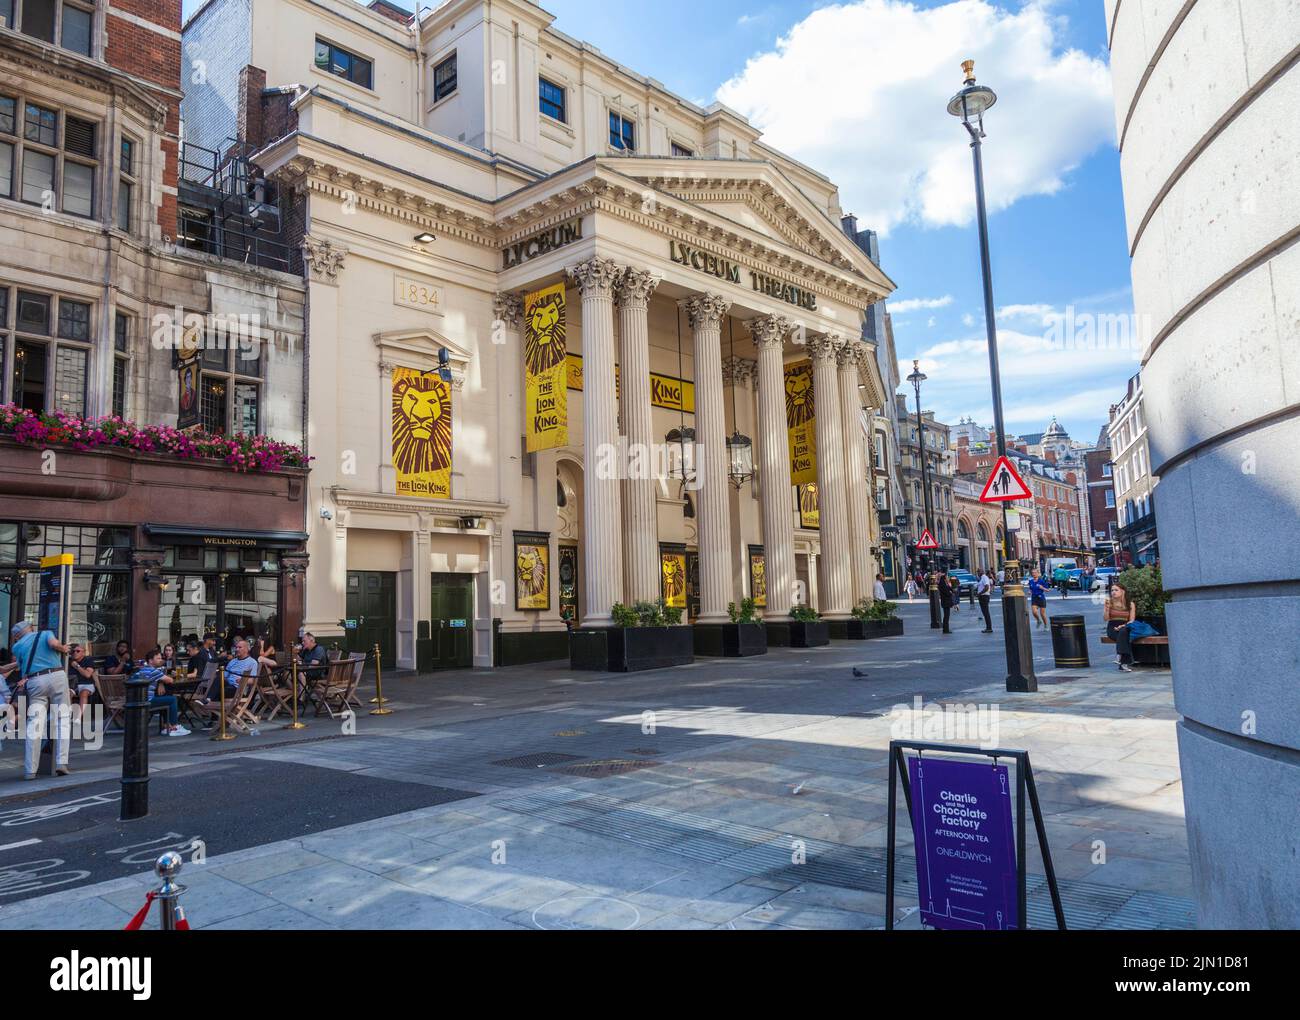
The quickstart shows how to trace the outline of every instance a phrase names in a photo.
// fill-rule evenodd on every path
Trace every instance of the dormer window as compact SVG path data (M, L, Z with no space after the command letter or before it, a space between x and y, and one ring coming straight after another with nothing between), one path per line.
M609 145L613 148L628 152L636 152L635 133L635 122L611 110L609 117L610 133Z
M694 157L695 154L693 150L674 141L671 144L671 154L673 157L688 158Z

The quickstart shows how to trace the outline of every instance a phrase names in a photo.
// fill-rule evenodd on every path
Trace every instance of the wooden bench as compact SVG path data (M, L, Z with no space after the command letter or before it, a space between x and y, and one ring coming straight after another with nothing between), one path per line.
M1134 649L1134 661L1138 663L1167 666L1171 664L1168 651L1169 639L1167 635L1152 635L1135 639L1130 642ZM1101 643L1111 645L1117 644L1113 639L1103 632L1100 639ZM1139 648L1151 648L1151 654L1148 658L1139 653Z

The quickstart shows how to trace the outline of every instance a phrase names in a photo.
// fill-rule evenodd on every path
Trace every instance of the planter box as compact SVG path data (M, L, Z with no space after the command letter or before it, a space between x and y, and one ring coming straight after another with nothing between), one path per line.
M690 626L592 629L574 631L570 636L570 664L572 669L621 672L636 671L688 664L694 661L694 634Z
M790 624L790 643L792 647L810 648L829 644L830 640L829 622L822 620L809 622L792 620Z
M694 632L694 651L696 656L729 657L740 657L765 654L768 647L766 631L762 623L728 623L695 624L692 628Z
M904 624L902 619L897 617L886 620L869 620L853 621L861 625L863 632L862 636L866 639L897 636L902 636L904 632Z

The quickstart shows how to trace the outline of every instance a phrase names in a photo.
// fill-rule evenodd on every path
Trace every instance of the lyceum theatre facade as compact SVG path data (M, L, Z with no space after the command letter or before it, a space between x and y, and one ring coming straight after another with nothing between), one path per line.
M667 598L699 625L726 621L729 604L754 596L775 625L801 600L838 620L872 590L878 541L863 414L886 403L872 345L861 340L863 311L893 286L841 229L837 190L825 177L765 146L745 119L721 106L701 109L550 27L552 16L525 0L456 0L408 21L386 4L369 10L340 0L214 0L187 25L186 40L210 34L217 18L248 45L232 102L262 170L296 195L307 275L310 492L306 627L358 647L378 643L398 666L486 665L566 656L566 617L582 628L609 626L613 603ZM727 445L734 433L752 440L753 477ZM682 440L695 446L681 465Z

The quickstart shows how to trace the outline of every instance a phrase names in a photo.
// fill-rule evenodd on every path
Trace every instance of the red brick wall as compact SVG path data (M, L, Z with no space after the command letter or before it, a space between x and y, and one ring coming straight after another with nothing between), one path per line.
M108 64L147 82L155 83L169 90L179 91L181 87L181 43L178 37L181 26L181 0L114 0L106 20L107 40L105 59ZM164 191L157 219L164 235L174 238L177 228L176 189L178 161L179 99L161 92L156 97L168 107L164 139L162 145L164 161L163 181ZM122 11L171 33L166 34L114 15L114 11Z

